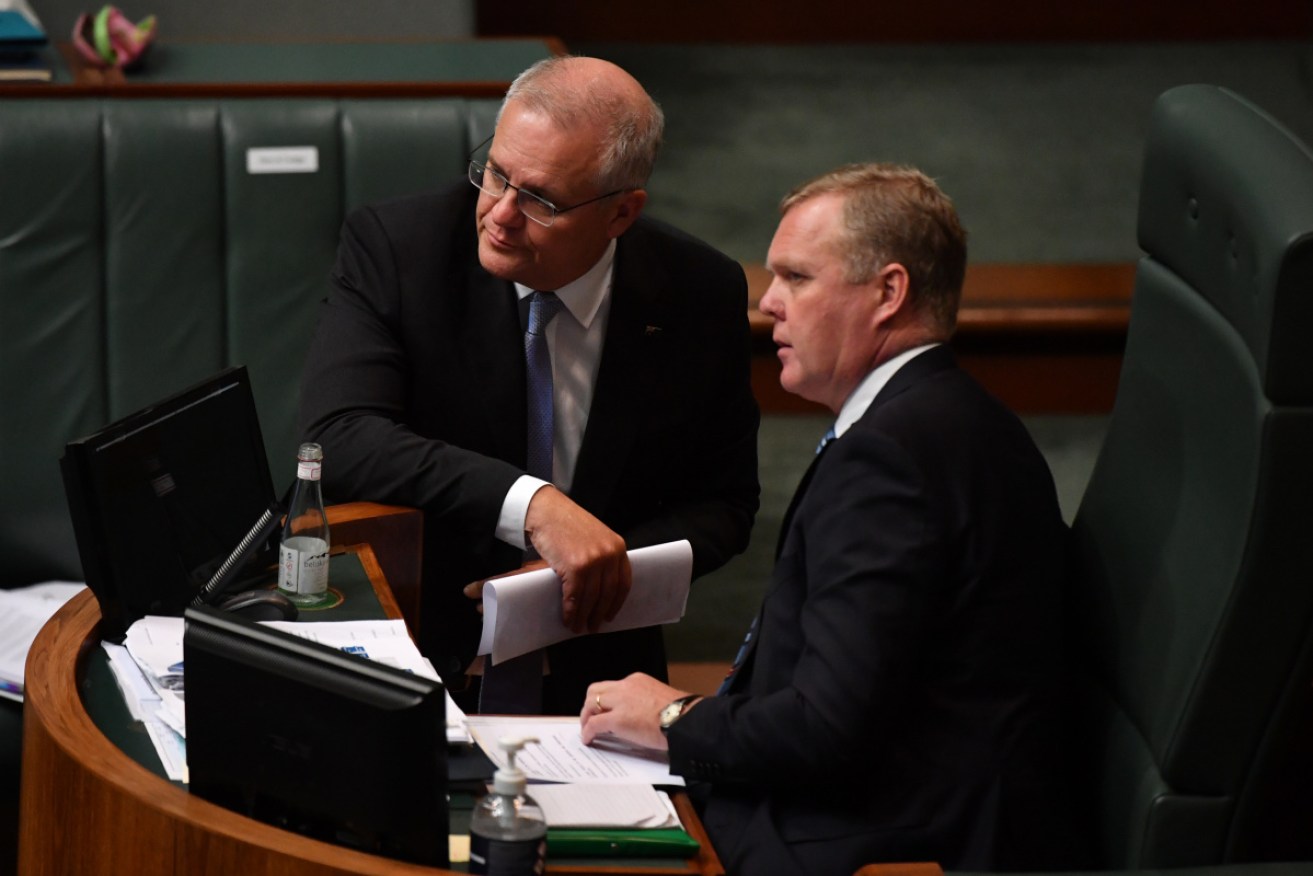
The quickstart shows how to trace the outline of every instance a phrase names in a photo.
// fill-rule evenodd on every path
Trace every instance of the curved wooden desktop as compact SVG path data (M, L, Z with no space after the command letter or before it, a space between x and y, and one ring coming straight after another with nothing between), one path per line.
M75 598L50 620L35 640L27 661L24 718L23 768L18 871L28 875L82 873L133 876L157 874L278 874L284 876L343 874L437 874L453 872L395 861L320 842L264 824L193 796L183 787L161 778L125 754L99 730L85 708L79 688L86 657L99 643L100 610L89 590ZM676 804L688 829L703 845L701 857L688 860L686 873L724 873L686 797L680 794ZM647 867L551 867L550 872L653 873ZM372 581L385 582L372 550L362 546L356 549ZM395 602L381 598L389 617L401 617Z

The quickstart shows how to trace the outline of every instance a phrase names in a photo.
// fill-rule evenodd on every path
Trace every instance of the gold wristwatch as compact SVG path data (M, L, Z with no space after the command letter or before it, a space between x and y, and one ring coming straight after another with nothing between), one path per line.
M659 715L659 725L662 733L667 734L670 728L688 709L694 702L702 698L701 695L691 694L676 699L663 708Z

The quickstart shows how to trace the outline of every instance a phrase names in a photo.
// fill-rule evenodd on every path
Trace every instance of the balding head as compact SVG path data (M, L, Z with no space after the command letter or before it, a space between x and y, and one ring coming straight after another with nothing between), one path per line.
M544 59L523 72L512 84L502 105L502 113L513 102L526 109L546 115L563 130L579 130L586 127L595 131L599 142L598 187L603 190L644 188L651 173L662 141L664 118L661 109L631 75L613 63L595 58L561 56Z

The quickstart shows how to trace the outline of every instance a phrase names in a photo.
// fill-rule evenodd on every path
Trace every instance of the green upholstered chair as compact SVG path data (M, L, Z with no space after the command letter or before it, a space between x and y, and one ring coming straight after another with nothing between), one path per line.
M1313 316L1313 153L1268 115L1233 92L1192 84L1163 93L1152 112L1141 182L1137 240L1145 255L1138 267L1126 350L1110 427L1073 526L1076 568L1073 609L1080 655L1089 674L1082 722L1091 733L1084 759L1096 857L1101 866L1132 869L1192 866L1310 855L1308 822L1292 833L1294 815L1313 792L1307 773L1300 788L1292 773L1313 738L1308 709L1313 672Z
M1277 859L1284 863L1254 870L1267 875L1313 872L1310 849L1310 697L1313 615L1313 153L1256 106L1222 88L1190 84L1161 95L1149 124L1140 195L1137 238L1145 255L1138 266L1126 350L1110 427L1073 525L1073 652L1083 671L1075 687L1079 732L1071 739L1079 767L1075 789L1082 800L1097 868L1146 872L1181 867L1211 876L1249 872L1242 862ZM912 864L863 867L862 876L919 876L939 868Z

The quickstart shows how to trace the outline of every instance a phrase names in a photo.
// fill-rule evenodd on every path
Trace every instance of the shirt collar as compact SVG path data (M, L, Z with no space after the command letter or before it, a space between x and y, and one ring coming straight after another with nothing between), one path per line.
M554 291L577 322L587 329L595 317L610 287L617 240L612 239L600 259L590 269L577 279ZM518 299L523 299L537 290L515 282Z
M898 370L914 357L939 344L933 343L911 348L882 363L869 373L843 404L835 423L834 430L836 438L841 436L858 420L863 416L875 398Z

